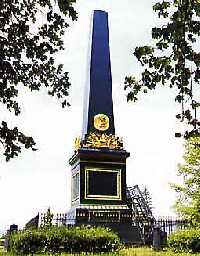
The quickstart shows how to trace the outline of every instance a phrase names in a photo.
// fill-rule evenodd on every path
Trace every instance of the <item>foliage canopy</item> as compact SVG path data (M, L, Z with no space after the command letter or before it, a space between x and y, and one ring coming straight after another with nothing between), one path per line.
M185 146L184 163L178 166L179 170L179 174L183 179L183 184L180 185L176 184L172 185L175 190L178 194L178 198L175 206L178 213L179 213L184 217L189 218L192 222L194 226L200 226L200 136L196 136L188 139Z
M55 53L63 49L63 37L65 30L68 26L67 20L63 18L63 15L68 15L68 20L77 20L77 15L72 5L73 0L60 0L56 1L50 0L1 0L0 3L0 90L0 102L6 105L7 109L16 115L20 114L20 107L17 101L17 95L24 85L32 91L39 90L43 87L47 87L49 95L55 96L60 99L63 107L69 104L66 99L68 95L68 89L70 85L69 80L68 73L63 71L63 64L56 65L54 58ZM32 137L25 136L17 127L13 128L9 128L7 122L3 121L0 127L0 152L4 154L7 161L16 156L21 152L21 147L30 148L34 149L35 142Z
M144 70L141 74L141 79L137 80L135 76L127 76L125 79L125 90L128 90L127 101L136 101L140 92L146 93L151 90L156 89L158 85L165 85L175 89L176 94L175 99L181 106L182 111L175 116L181 121L185 120L189 127L184 136L186 137L200 133L200 121L197 117L197 111L200 106L199 92L200 72L200 51L199 47L200 27L200 1L196 0L165 0L156 3L153 7L153 11L157 12L159 18L162 18L163 22L162 26L152 28L152 33L153 45L151 46L136 47L134 53L135 56L144 68ZM177 136L181 136L181 134L177 134Z
M169 248L173 251L177 253L178 252L182 252L195 253L200 252L200 230L195 228L196 229L190 229L180 230L173 233L169 236L168 243Z

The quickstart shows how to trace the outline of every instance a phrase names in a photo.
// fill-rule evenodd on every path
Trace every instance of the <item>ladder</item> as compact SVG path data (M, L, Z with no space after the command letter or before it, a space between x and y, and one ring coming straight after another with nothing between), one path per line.
M138 227L141 237L142 238L144 243L147 244L151 242L152 236L153 227L155 222L155 219L149 206L147 201L145 199L138 185L135 185L131 187L127 187L126 193L127 199L127 203L128 207L132 210L133 216L133 225L135 225Z

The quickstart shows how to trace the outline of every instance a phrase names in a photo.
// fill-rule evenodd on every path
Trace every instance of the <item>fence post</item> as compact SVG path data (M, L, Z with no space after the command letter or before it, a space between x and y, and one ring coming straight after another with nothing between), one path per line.
M160 250L161 248L161 231L160 226L156 225L153 229L153 248L156 250Z
M10 224L10 229L8 230L7 231L6 237L4 241L4 248L7 252L9 248L9 243L10 237L13 231L14 232L18 231L18 225L12 224L11 226Z

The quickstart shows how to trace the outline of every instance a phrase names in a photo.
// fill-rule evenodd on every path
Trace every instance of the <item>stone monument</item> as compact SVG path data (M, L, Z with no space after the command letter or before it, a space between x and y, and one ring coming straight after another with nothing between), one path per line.
M76 225L88 224L93 225L104 225L116 230L125 242L132 242L130 239L140 241L140 237L137 227L133 225L133 220L132 211L128 208L126 200L126 160L130 154L123 147L123 141L115 133L112 94L112 81L110 57L109 40L108 13L96 10L93 15L89 74L89 82L86 86L83 123L82 137L76 138L74 155L70 158L69 163L71 165L72 181L71 209L68 216L72 223Z

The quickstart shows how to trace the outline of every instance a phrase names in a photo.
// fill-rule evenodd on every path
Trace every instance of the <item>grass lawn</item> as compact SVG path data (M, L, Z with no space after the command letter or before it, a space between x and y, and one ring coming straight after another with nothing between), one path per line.
M191 256L195 255L196 256L200 256L200 253L196 254L188 253L176 253L169 251L155 251L150 248L133 248L129 249L121 250L120 255L129 256Z
M200 253L196 254L188 253L176 253L168 251L155 251L150 248L128 248L130 249L125 249L121 250L118 254L114 253L110 253L94 254L85 254L87 253L80 254L56 254L60 256L66 256L84 255L91 256L89 255L98 256L98 255L105 256L112 256L116 255L125 256L200 256ZM0 251L0 256L15 256L1 251ZM45 254L48 255L57 255L55 254ZM42 254L43 256L45 255L43 254ZM39 256L38 254L37 256Z

